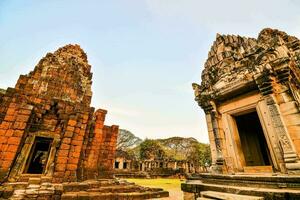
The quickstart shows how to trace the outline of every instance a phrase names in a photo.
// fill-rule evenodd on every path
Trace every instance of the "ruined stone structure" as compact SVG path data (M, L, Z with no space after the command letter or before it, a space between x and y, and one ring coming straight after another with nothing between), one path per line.
M148 178L169 177L182 177L188 174L203 172L207 171L205 168L195 164L191 161L186 160L166 159L154 159L156 158L151 159L141 160L134 158L134 156L130 156L126 151L117 150L115 156L114 171L115 169L115 176L120 177Z
M135 160L132 155L131 157L126 151L121 150L117 150L115 155L114 164L114 169L117 170L130 170L134 169L134 162Z
M0 170L2 178L6 177L11 181L16 181L22 178L22 174L42 174L53 178L53 182L74 181L100 177L103 172L111 170L114 156L115 146L118 130L118 126L105 126L104 122L106 110L95 110L90 106L92 94L91 89L92 78L91 67L87 62L86 54L77 46L68 45L58 50L53 54L49 53L40 61L33 71L26 75L21 75L15 87L16 88L8 88L5 93L1 95L0 118L1 123L0 128Z
M145 171L159 171L159 169L166 169L171 171L174 172L170 174L177 173L192 173L199 172L200 167L195 165L193 162L185 160L168 159L162 160L157 160L153 159L155 160L146 160L140 161L140 170Z
M193 84L193 88L195 92L195 99L205 113L213 161L212 174L200 175L194 178L203 182L197 184L193 181L183 184L182 188L186 193L186 199L192 198L196 196L213 197L211 190L220 192L233 193L252 195L267 199L300 199L300 109L300 40L281 31L266 28L262 30L257 39L230 35L218 35L209 52L202 74L202 80L201 85ZM249 189L248 185L254 187Z
M32 72L26 75L21 75L15 87L0 91L0 180L2 184L0 188L0 197L7 197L12 194L18 198L30 198L59 199L62 195L64 199L76 199L79 194L62 194L69 191L87 192L83 194L88 200L91 188L113 185L112 174L118 129L117 125L109 126L104 125L106 110L96 110L90 106L92 94L91 88L92 78L91 67L88 63L86 55L78 45L67 45L52 53L48 53L37 65ZM101 199L101 190L94 191L93 195ZM64 182L74 182L70 185L60 184ZM100 177L112 180L99 181ZM93 179L94 182L78 182ZM148 197L141 193L144 198ZM137 187L131 191L136 191ZM147 191L139 189L138 191Z

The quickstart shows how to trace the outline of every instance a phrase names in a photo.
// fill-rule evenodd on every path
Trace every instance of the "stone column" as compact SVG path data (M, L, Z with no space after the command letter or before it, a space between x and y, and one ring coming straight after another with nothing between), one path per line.
M144 163L142 161L141 166L141 171L144 171L145 169Z
M216 155L215 159L213 159L212 164L212 173L221 174L223 173L224 160L222 152L221 139L219 131L218 118L217 120L218 115L217 113L216 106L213 101L210 101L208 106L204 107L203 108L205 112L206 115L207 125L212 129L207 131L212 131L213 135L214 143L215 143Z
M119 164L119 169L123 169L124 167L123 168L124 163L124 159L122 159L124 158L120 159Z
M298 157L285 125L280 112L278 102L277 104L276 98L274 94L272 80L271 76L269 72L264 72L255 76L255 80L257 84L259 89L262 94L267 105L268 110L271 118L271 121L278 139L279 145L281 147L285 166L288 173L300 173L300 161ZM281 77L283 81L278 81L282 84L286 81L286 78ZM276 88L285 88L279 85L278 84ZM279 90L276 92L284 92Z

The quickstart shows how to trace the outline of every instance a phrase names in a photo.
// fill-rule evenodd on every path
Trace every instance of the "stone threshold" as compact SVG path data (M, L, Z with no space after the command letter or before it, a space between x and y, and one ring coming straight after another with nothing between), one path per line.
M190 181L186 183L182 183L181 188L184 192L189 193L193 193L197 196L200 197L202 192L207 191L224 192L224 193L255 196L262 197L266 200L271 200L276 199L280 200L287 199L300 199L300 190L298 189L282 188L268 188L262 187L264 186L258 187L242 186L237 184L236 186L220 184L216 183L214 184L204 183L200 181Z

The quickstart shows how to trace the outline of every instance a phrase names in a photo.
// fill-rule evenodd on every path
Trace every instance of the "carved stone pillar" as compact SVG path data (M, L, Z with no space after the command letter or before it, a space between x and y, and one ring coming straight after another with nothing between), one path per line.
M211 119L209 120L212 126L212 130L215 144L216 150L216 159L212 164L212 171L213 173L222 174L223 172L224 160L222 152L221 139L219 131L219 128L217 116L217 111L212 108L214 107L210 104L211 105L207 107L206 106L204 110L207 116L207 119ZM209 123L208 121L207 123Z
M271 121L278 139L279 145L281 147L285 166L288 173L300 173L300 161L298 157L285 125L279 110L279 106L273 93L272 77L269 72L263 72L255 77L256 82L260 91L262 94L267 105L268 110L271 118ZM286 77L280 76L279 82L282 84L282 81L287 81ZM286 87L281 87L284 88Z
M198 104L204 111L206 115L207 124L210 130L207 131L212 132L213 138L215 145L216 153L216 157L212 156L213 160L212 161L212 173L223 174L224 160L222 152L222 143L219 131L220 131L218 121L218 114L216 106L214 101L212 100L214 99L212 94L204 92L202 92L201 86L195 83L192 84L195 94L195 100Z

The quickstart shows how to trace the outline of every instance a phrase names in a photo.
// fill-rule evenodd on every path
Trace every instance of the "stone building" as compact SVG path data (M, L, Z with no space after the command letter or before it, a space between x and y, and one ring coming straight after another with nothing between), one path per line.
M126 151L120 150L117 149L116 153L115 154L114 165L114 169L117 170L123 170L127 171L134 170L134 164L136 161L134 157L129 155Z
M158 171L161 169L169 170L170 174L183 173L192 173L199 172L200 167L196 165L191 161L186 160L166 159L157 160L153 159L154 160L144 160L140 161L140 170L143 171L150 171L148 172L154 171Z
M120 177L148 178L150 177L154 178L161 177L170 177L183 176L194 173L205 172L205 168L195 164L191 161L186 160L166 159L137 159L130 155L125 151L117 150L115 156L115 165L114 163L115 176Z
M103 190L98 189L91 192L91 188L113 185L112 175L114 156L118 131L118 125L108 126L104 125L106 111L101 109L96 110L90 106L92 95L91 87L92 81L91 67L88 63L86 55L78 45L67 45L52 53L48 53L29 74L20 76L15 87L0 91L0 182L0 197L25 198L61 199L59 198L70 199L79 198L79 194L75 193L69 194L70 191L85 192L80 194L83 198L89 199L91 193L100 200ZM141 199L147 198L137 186L131 190L140 192ZM93 179L93 182L79 182ZM125 193L127 185L123 184ZM66 182L73 184L60 184ZM117 195L112 194L116 200Z
M186 193L186 199L193 198L199 196L212 198L219 195L229 197L238 198L238 195L230 197L229 193L258 196L266 199L300 199L300 109L300 40L281 31L267 28L261 31L257 39L230 35L218 35L209 52L202 74L202 81L200 85L192 84L195 92L195 100L205 112L213 162L212 174L203 174L193 178L202 181L197 183L191 180L181 186Z

